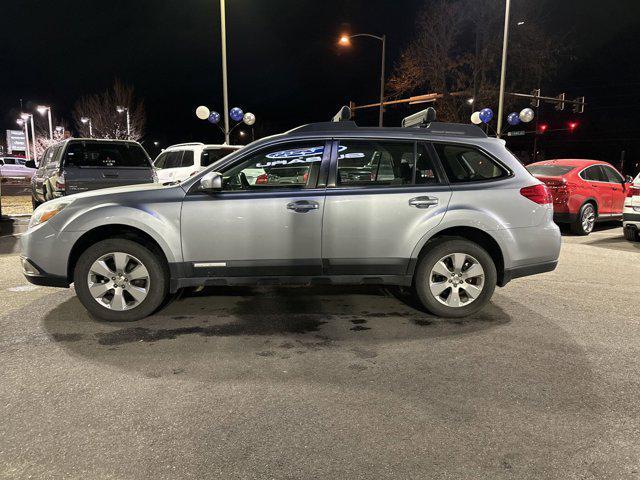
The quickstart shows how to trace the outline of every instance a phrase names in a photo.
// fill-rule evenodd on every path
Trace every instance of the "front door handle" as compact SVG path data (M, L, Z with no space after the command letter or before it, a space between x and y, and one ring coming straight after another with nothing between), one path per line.
M292 210L299 213L304 213L313 210L319 210L319 204L314 201L301 200L299 201L291 202L286 205L287 209Z
M414 197L409 200L409 205L418 208L428 208L434 206L438 204L438 200L436 197L423 196L419 197Z

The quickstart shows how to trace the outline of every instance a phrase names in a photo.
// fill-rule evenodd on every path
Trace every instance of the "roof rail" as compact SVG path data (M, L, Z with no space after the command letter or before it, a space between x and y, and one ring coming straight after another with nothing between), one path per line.
M341 121L335 122L332 121L328 122L319 122L302 125L294 128L285 133L302 132L329 131L352 130L358 128L354 121Z
M205 144L201 142L186 142L188 143L183 143L171 145L168 147L167 148L177 147L188 146L200 146Z
M478 138L487 138L487 134L480 128L475 125L461 124L457 123L435 122L430 122L427 126L420 129L420 130L434 135L453 136L462 136Z

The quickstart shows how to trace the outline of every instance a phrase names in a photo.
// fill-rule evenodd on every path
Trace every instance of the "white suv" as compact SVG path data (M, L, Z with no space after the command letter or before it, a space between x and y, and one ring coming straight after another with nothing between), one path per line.
M184 143L171 146L161 152L154 162L159 182L164 183L178 181L182 181L197 173L208 166L242 147L233 145L206 145L203 143L195 142L193 143Z
M628 189L624 204L623 213L623 230L626 239L632 241L640 241L640 174L639 173L634 180L630 188Z

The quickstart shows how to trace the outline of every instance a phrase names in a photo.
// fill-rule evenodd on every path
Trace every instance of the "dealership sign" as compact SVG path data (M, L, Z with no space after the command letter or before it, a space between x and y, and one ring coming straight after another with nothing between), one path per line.
M6 130L7 150L8 153L11 153L15 151L26 152L26 143L24 133L22 130Z

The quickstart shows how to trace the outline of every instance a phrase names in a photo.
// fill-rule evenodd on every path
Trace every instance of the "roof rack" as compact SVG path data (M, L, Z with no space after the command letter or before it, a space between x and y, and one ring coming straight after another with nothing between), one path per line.
M349 121L352 117L352 113L351 108L347 106L343 106L338 112L332 119L333 122L338 122Z
M416 127L423 128L428 126L432 122L436 121L436 111L433 107L429 107L426 109L406 117L402 121L401 125L403 128L410 127Z

